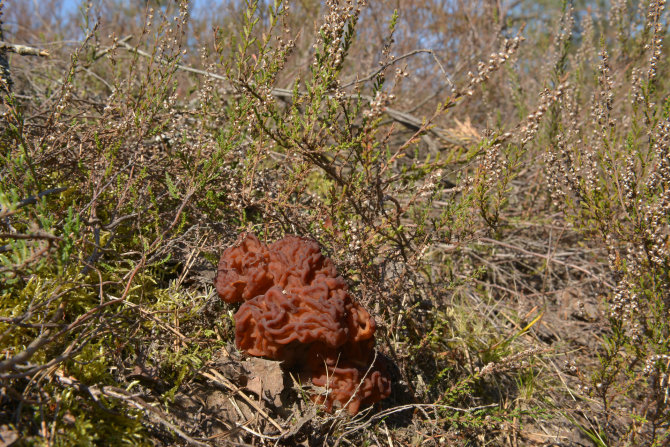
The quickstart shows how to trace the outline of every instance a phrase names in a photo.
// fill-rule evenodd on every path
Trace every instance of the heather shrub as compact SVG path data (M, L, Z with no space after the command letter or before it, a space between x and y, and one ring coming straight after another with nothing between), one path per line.
M225 445L229 443L295 445L299 442L430 445L663 445L668 441L670 134L666 49L668 14L663 0L595 2L400 2L395 10L385 2L219 2L209 8L196 1L94 2L56 19L61 3L53 0L30 12L22 5L4 5L2 95L0 147L0 436L27 445ZM394 364L392 397L356 416L324 412L307 399L306 385L285 374L285 406L258 391L234 347L233 306L222 303L212 288L218 256L244 230L270 242L290 233L315 238L348 282L351 292L377 319L378 351ZM210 402L218 395L231 407L228 413Z

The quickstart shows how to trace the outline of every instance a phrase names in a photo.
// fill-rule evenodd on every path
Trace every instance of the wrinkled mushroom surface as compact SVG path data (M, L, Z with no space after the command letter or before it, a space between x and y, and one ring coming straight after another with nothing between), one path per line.
M223 252L219 264L215 287L221 299L230 303L244 301L235 315L237 347L251 355L284 361L287 366L297 370L302 380L310 380L315 386L325 388L325 393L313 396L314 400L325 405L329 412L337 403L354 415L362 407L376 402L390 395L390 381L383 361L379 358L375 360L374 342L375 322L368 312L353 300L342 277L338 276L334 265L330 259L323 256L317 243L310 239L288 236L270 245L263 244L252 234L241 235L236 244Z

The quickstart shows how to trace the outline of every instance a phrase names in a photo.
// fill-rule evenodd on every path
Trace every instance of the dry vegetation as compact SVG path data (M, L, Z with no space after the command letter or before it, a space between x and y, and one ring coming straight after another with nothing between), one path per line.
M4 5L1 55L4 65L0 127L0 445L302 445L421 446L444 445L665 446L670 442L670 71L667 57L669 16L664 0L516 0L261 2L223 1L205 9L199 2L100 0L66 16L59 1L15 1ZM310 403L300 385L272 362L250 361L234 350L231 306L219 301L212 284L219 254L245 229L271 242L291 233L316 239L379 323L377 350L394 364L392 397L352 418L344 411L328 414Z

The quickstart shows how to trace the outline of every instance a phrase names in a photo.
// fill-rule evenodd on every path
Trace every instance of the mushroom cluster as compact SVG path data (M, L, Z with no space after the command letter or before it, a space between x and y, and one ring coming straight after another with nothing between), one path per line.
M375 355L374 344L375 320L350 296L345 280L338 275L332 261L321 253L319 246L315 241L291 235L269 245L261 243L252 233L242 234L235 245L224 250L219 262L216 280L216 289L221 299L229 303L243 302L235 316L236 346L251 355L284 361L287 366L294 368L302 380L310 380L314 386L325 388L327 392L313 396L313 400L324 405L330 412L336 403L354 415L363 406L370 405L390 395L390 381L383 360Z

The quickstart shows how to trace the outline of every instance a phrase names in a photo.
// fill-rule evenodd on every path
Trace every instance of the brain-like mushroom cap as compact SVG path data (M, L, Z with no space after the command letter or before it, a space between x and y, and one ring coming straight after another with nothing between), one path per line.
M342 345L347 341L349 333L346 323L347 308L344 299L321 299L327 292L311 287L312 294L301 293L294 290L290 292L283 290L278 287L273 287L266 293L244 303L235 315L236 327L236 345L251 355L268 357L274 359L287 359L287 348L296 348L296 344L308 345L315 343L334 349Z
M309 377L314 385L325 388L326 394L312 396L313 400L324 405L329 412L336 402L347 409L350 414L356 414L362 406L366 406L382 400L390 395L391 383L386 370L385 360L379 357L372 364L365 367L356 366L344 361L339 362L336 366L321 367L310 370Z
M237 244L224 250L219 262L215 286L220 298L229 303L244 301L265 293L273 284L273 277L268 273L269 253L267 247L259 242L253 234L246 234Z
M268 246L261 243L251 233L240 238L236 245L225 250L220 260L216 281L218 295L226 302L244 301L235 315L237 347L251 355L283 360L290 366L299 367L301 378L309 377L315 385L326 387L329 391L328 395L314 397L330 410L336 401L354 415L361 406L376 402L390 395L390 382L382 363L374 360L374 333L377 325L369 313L353 300L342 277L338 276L334 265L331 260L323 256L317 243L309 239L289 236Z

